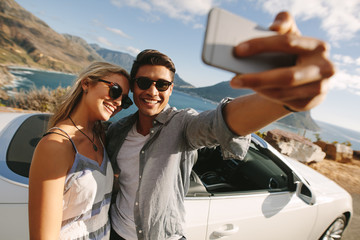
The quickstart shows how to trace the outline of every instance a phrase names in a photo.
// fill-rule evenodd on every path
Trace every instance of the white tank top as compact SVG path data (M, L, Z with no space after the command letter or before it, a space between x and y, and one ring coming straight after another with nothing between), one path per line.
M74 143L68 134L63 130L59 128L51 128L47 134L58 132L51 132L52 129L57 129L64 133L73 145L75 152L75 158L72 166L66 177L63 195L63 212L62 223L60 233L60 239L109 239L110 235L110 220L108 215L111 199L113 183L113 170L106 151L104 151L102 164L99 166L98 162L86 157L78 152Z

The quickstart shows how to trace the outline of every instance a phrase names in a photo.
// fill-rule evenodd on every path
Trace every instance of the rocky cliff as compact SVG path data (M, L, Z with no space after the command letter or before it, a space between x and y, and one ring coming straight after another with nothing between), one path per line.
M56 32L52 29L44 22L24 9L13 0L0 0L0 63L8 65L18 65L44 69L50 69L58 71L75 73L93 61L103 59L85 41L78 37L60 34Z

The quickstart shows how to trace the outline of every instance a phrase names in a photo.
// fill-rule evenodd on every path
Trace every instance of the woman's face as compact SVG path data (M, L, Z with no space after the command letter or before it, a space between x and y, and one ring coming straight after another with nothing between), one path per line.
M96 120L106 121L108 120L123 108L120 107L125 96L128 96L129 90L129 83L127 79L123 75L119 74L112 74L101 79L109 82L118 84L122 89L122 93L117 99L113 99L109 96L109 92L111 85L107 83L99 81L89 85L88 92L85 97L85 100L90 111L90 118L91 116Z

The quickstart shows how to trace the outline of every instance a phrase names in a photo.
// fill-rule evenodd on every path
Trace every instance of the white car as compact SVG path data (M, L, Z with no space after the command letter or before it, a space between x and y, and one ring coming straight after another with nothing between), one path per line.
M347 192L332 181L308 167L294 160L286 158L260 138L253 134L251 147L244 161L230 160L222 160L221 154L218 148L199 150L199 156L191 177L191 185L185 200L187 215L187 239L193 240L218 239L283 239L290 240L340 239L353 214L351 197ZM0 113L0 233L1 239L12 240L28 239L28 174L33 151L45 130L50 115L44 114Z

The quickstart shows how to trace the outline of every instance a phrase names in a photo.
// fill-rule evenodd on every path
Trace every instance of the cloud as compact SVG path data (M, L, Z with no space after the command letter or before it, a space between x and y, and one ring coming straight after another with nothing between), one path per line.
M196 23L198 24L195 24L193 25L193 29L203 29L206 27L202 24Z
M352 57L347 55L335 54L333 57L334 61L338 63L338 65L345 66L350 64L352 65L356 65L360 66L360 58L355 59Z
M99 27L103 27L103 23L98 19L92 19L91 21L93 25Z
M116 34L124 38L131 39L133 38L123 32L122 30L114 28L106 27L106 31L107 30Z
M336 54L331 57L337 69L336 73L331 79L330 83L330 87L334 89L339 89L346 90L354 94L360 95L360 57L356 58L346 55Z
M291 12L297 19L305 21L316 18L321 20L321 27L327 34L331 43L337 45L339 41L348 40L352 39L360 30L360 0L246 0L250 2L254 2L265 11L274 15L280 11L287 10ZM118 7L131 7L138 8L148 13L157 21L159 13L166 15L171 18L181 20L185 22L194 22L196 17L206 15L212 6L219 6L225 2L234 2L234 0L111 0L112 4ZM245 0L236 0L240 3ZM196 24L194 28L198 27Z
M108 47L114 47L112 43L105 38L103 37L97 37L97 41L107 46Z
M126 51L130 53L130 54L136 56L139 52L140 54L140 50L131 46L127 47L126 46Z
M360 95L360 76L355 74L352 74L345 70L338 70L335 75L331 78L330 84L330 88L332 89L336 89L347 90L352 93Z
M147 12L150 12L152 8L151 3L149 3L145 0L111 0L111 3L116 6L119 7L127 6L139 8Z
M280 11L287 10L291 12L297 19L304 20L315 18L319 18L321 22L321 27L328 35L330 40L333 44L337 44L339 41L352 39L360 30L360 0L255 0L264 11L274 14ZM254 0L248 0L253 2Z
M161 13L175 19L179 19L185 22L189 22L193 21L195 16L202 16L207 14L211 7L217 4L215 0L111 0L112 4L118 7L122 7L127 6L133 7L141 9L146 12L151 13Z
M103 37L97 37L97 41L102 45L104 45L109 48L111 49L129 53L131 55L136 56L139 52L140 54L140 50L134 47L130 46L126 47L112 44L110 41Z

